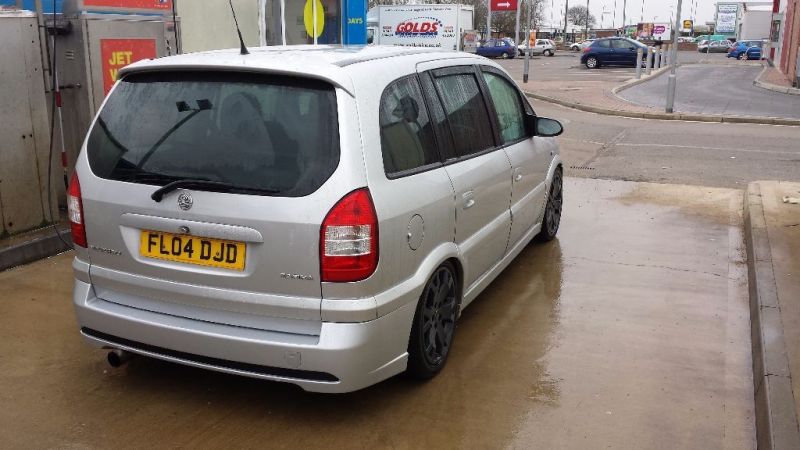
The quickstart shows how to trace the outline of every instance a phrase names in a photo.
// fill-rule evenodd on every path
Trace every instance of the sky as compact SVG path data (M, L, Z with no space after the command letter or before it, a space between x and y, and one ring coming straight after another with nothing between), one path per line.
M678 0L627 0L627 24L639 23L643 16L645 22L669 22L673 9L677 9ZM606 28L622 27L623 4L626 0L589 0L589 6L590 10L597 20L597 25ZM689 19L694 18L696 24L703 24L714 20L715 6L718 0L683 0L682 11L682 19ZM563 23L565 0L545 0L545 22L551 22L551 10L554 23ZM586 0L569 0L570 6L579 5L586 6ZM606 14L600 17L604 9ZM616 17L614 17L615 6L616 4Z

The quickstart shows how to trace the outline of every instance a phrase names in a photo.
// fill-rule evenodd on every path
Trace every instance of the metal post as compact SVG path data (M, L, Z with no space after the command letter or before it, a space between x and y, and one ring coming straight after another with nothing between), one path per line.
M514 40L517 45L521 45L520 36L520 21L521 9L519 6L516 11L516 16L515 33Z
M626 20L626 16L627 0L624 0L623 3L623 21L622 19L623 34L625 34Z
M530 39L530 30L526 37L527 46L527 50L525 53L523 75L523 83L527 83L529 78L530 62L531 55L532 51ZM534 1L532 0L528 3L528 19L530 22L531 7L531 3Z
M661 65L662 50L658 48L655 52L654 63L654 67L656 70L660 69Z
M670 47L668 43L664 51L664 60L662 66L666 67L670 65L670 50L669 52Z
M654 61L654 51L653 47L648 47L648 50L646 66L646 75L650 75L651 74Z
M637 53L636 72L636 79L641 79L642 73L643 51L641 47L637 49Z
M565 3L564 25L564 35L563 40L565 45L567 40L568 24L568 16L569 4L569 0L566 0Z
M487 0L486 5L487 3L487 18L486 27L487 25L485 40L487 40L491 39L491 12L492 14L491 7L491 0Z
M672 62L671 70L668 81L668 87L666 103L666 113L673 113L676 91L676 72L678 61L677 56L678 58L679 33L681 17L682 0L678 0L678 3L676 15L676 22L673 33Z
M587 10L586 20L585 27L585 39L589 39L589 20L590 16L589 9L589 0L587 0L586 10Z

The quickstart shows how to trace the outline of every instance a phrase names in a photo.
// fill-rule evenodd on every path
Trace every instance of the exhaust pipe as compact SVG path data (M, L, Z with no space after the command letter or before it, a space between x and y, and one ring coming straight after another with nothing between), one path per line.
M129 352L119 349L115 349L110 351L107 355L107 360L110 365L115 368L119 368L130 360L133 355Z

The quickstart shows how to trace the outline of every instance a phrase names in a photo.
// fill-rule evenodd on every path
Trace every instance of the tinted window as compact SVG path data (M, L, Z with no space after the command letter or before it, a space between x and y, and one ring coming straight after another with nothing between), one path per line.
M483 151L494 146L493 137L486 106L478 86L476 78L473 74L460 74L439 77L435 79L452 134L456 153L459 157Z
M513 86L504 78L496 74L484 71L483 75L489 90L497 115L501 136L503 143L508 143L513 142L525 137L524 120L524 114L517 89Z
M122 80L109 98L88 138L88 158L92 169L97 176L108 179L162 185L172 181L189 178L223 182L247 188L277 191L279 196L301 196L314 192L330 177L339 162L339 139L335 90L331 85L308 79L229 73L184 73L141 74L129 76Z
M606 40L599 40L601 41L596 41L593 46L593 47L610 48L610 41Z
M419 85L415 77L409 77L395 82L386 89L381 99L379 117L382 150L385 172L392 173L414 169L438 162L438 157L435 150L435 140L431 123L429 119Z

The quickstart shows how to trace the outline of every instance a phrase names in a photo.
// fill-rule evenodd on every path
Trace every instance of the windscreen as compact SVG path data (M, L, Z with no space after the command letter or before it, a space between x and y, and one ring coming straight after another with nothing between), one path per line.
M87 150L91 168L98 177L115 180L160 185L183 179L212 181L234 185L279 196L304 196L316 191L332 174L339 162L339 140L335 90L330 84L311 79L225 72L189 73L135 73L124 78L109 97L89 135Z

